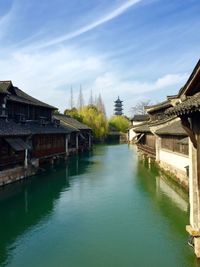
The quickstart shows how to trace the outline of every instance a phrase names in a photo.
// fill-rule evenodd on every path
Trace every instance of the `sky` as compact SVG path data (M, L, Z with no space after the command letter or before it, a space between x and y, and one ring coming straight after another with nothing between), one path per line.
M166 96L176 94L187 80L200 56L200 0L82 0L0 0L0 80L12 80L13 84L35 97L59 108L61 112L70 107L70 88L73 88L74 105L76 104L81 85L85 103L87 104L92 90L93 96L101 94L108 116L113 115L113 105L118 96L123 100L125 115L131 116L131 108L140 101L151 100L152 104L165 100Z

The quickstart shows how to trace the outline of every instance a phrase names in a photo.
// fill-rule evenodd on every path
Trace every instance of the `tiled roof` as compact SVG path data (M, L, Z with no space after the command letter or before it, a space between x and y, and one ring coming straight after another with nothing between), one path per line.
M58 127L52 123L49 123L45 125L42 125L35 121L23 123L20 124L10 120L6 121L5 119L0 119L0 136L18 136L22 135L41 134L67 134L72 132L73 130L67 127L60 126Z
M9 94L8 90L11 85L12 85L11 81L0 81L0 94Z
M91 130L91 128L84 124L69 116L61 114L57 114L59 115L54 115L54 118L60 120L61 124L64 123L66 125L72 126L74 128L80 130Z
M136 114L138 115L134 115L134 117L130 120L133 121L141 122L144 121L148 121L149 119L149 115L147 114Z
M200 58L197 63L190 76L185 84L179 91L178 96L180 97L182 95L187 94L188 89L191 88L191 84L195 78L199 77L200 71Z
M11 95L9 95L8 100L14 101L17 102L24 103L32 105L44 107L52 109L56 109L56 108L50 105L36 99L27 94L20 89L16 87L12 87Z
M139 133L144 133L151 132L148 124L146 123L144 124L143 124L139 126L137 126L133 128L134 132Z
M181 121L176 121L168 125L157 130L155 133L159 135L172 135L187 136L187 134L183 128L181 124Z
M49 123L45 125L42 125L37 122L28 122L21 126L23 127L31 132L31 134L63 134L61 133L65 134L73 132L69 129L62 126L58 126L58 127L53 124L54 123Z
M18 124L13 121L7 121L3 119L0 119L0 136L13 136L28 135L30 134L30 130L23 127L19 124Z
M168 109L165 113L170 116L175 115L181 116L182 115L189 114L195 112L200 111L200 92L192 96L188 97L182 102L173 107Z
M157 111L161 109L168 108L171 106L172 106L169 100L166 100L164 101L154 105L149 106L145 106L145 110L149 113Z

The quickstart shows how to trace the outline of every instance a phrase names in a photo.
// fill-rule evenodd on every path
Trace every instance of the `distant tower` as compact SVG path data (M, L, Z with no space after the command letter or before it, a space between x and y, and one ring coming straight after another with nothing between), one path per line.
M113 102L115 103L114 106L114 114L117 115L122 115L123 113L122 114L123 107L122 109L123 104L121 103L124 102L120 100L118 95L118 99L115 101Z

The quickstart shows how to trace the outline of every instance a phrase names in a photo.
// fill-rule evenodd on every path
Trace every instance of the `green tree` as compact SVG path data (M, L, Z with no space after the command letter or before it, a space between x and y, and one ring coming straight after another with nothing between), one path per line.
M76 108L71 108L73 109L66 109L64 112L64 114L69 116L81 122L83 121L83 119L80 113Z
M130 125L130 123L128 119L124 116L118 116L116 115L112 117L111 118L108 123L109 124L109 128L113 128L117 130L118 131L123 132L125 133L128 129Z
M89 126L92 129L93 133L95 139L103 139L106 135L108 131L108 126L106 118L103 112L99 110L96 106L92 105L90 105L82 108L79 113L83 119L82 122Z
M62 113L57 109L53 111L53 114L57 115Z

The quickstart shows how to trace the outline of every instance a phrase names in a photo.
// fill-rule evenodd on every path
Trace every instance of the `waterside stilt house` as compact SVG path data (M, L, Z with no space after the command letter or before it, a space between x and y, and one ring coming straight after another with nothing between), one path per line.
M76 145L76 149L79 151L83 151L90 150L92 146L92 132L91 128L84 124L67 115L60 114L52 116L56 119L59 120L62 126L64 127L66 126L71 128L76 133L74 136L74 134L70 136L69 145L69 150L73 152L74 150L73 142L74 143L75 141Z
M37 171L41 164L45 161L53 162L56 158L65 157L69 154L68 145L68 141L74 132L78 133L78 130L68 125L61 125L59 120L53 117L53 112L57 109L32 97L13 85L11 81L0 81L0 160L0 185L12 182L33 174ZM78 152L79 147L76 148Z
M177 116L180 118L182 126L187 133L189 137L189 191L190 213L190 224L186 228L191 237L191 243L194 247L195 255L200 258L200 59L197 64L185 85L174 98L176 104L165 113L169 116Z
M192 73L184 86L180 90L178 94L173 96L168 96L166 101L152 106L146 107L146 110L150 117L150 120L142 125L133 127L133 129L137 134L135 141L139 152L149 157L149 158L153 156L161 168L170 173L176 180L182 186L189 189L190 219L190 224L186 228L190 236L190 243L194 248L196 256L200 258L200 60L199 60ZM148 140L150 132L154 135L155 143L155 155L152 155Z

